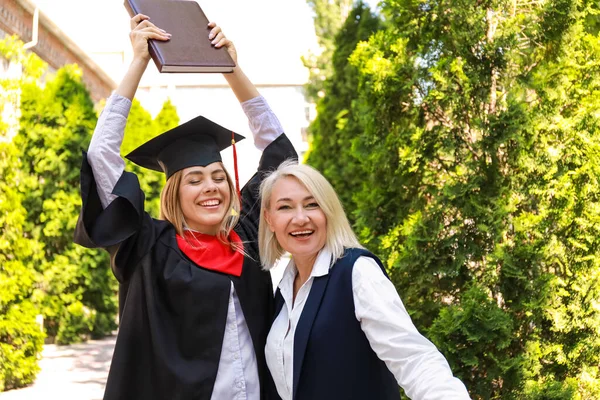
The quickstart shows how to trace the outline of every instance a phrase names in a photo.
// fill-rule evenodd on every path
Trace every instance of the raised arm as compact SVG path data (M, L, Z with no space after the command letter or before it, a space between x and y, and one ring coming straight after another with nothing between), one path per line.
M254 85L245 74L238 63L237 52L231 40L227 39L222 31L221 27L214 22L210 22L207 27L211 28L209 35L209 39L214 47L219 48L224 46L235 63L236 65L232 73L223 74L228 83L236 96L239 102L242 103L255 97L259 96L259 93Z
M248 119L249 125L253 135L255 145L259 150L263 150L283 133L283 129L278 119L269 106L265 99L260 94L255 86L245 74L239 64L236 49L232 41L226 38L220 27L213 22L208 25L210 29L209 38L214 47L225 47L236 64L233 73L223 74L228 83L241 105Z
M157 40L166 41L170 39L171 35L162 29L159 28L150 22L150 17L143 14L136 14L130 21L131 31L129 35L131 41L133 52L133 59L127 72L115 92L115 93L132 101L142 76L151 58L148 49L148 40Z
M209 37L215 47L226 47L236 66L233 73L223 74L241 105L248 119L249 126L252 132L255 146L263 152L258 168L258 172L249 180L242 190L241 197L242 209L239 223L249 238L257 238L260 210L259 187L266 172L273 170L283 161L290 158L297 159L297 154L293 146L284 133L282 126L264 98L259 93L255 86L244 73L239 65L236 50L231 40L227 39L219 26L212 22L208 25L210 29ZM251 244L258 255L257 239Z
M104 209L117 197L112 192L124 169L124 162L120 155L120 149L123 139L126 122L131 106L132 101L140 81L150 59L148 44L148 39L167 40L171 36L148 21L149 17L145 15L139 14L130 19L131 29L130 35L134 56L128 70L113 95L108 99L105 107L101 114L97 124L88 150L87 157L95 178L99 198Z

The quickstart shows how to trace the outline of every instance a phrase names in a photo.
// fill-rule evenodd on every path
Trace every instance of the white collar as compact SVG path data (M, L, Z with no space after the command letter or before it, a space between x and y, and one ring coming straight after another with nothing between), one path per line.
M325 246L318 254L308 279L327 275L332 264L332 254ZM293 283L297 272L297 270L292 256L286 267L279 285L280 289L284 287L293 287Z

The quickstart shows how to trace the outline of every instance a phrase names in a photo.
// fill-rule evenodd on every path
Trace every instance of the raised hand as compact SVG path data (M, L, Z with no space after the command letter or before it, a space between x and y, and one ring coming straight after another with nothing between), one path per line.
M214 47L219 48L225 46L229 54L237 66L237 53L234 45L232 41L226 38L221 28L214 22L210 22L208 25L209 28L212 28L209 33L209 39Z
M162 29L159 28L149 21L150 17L143 14L137 14L130 20L131 32L129 33L134 55L134 59L140 59L146 61L150 59L150 55L148 51L148 39L166 41L170 39L171 35Z
M116 90L114 93L132 100L136 92L142 76L148 64L150 57L148 46L148 40L157 40L166 41L170 39L171 35L163 30L157 27L149 21L149 16L142 14L136 14L130 21L131 31L129 35L132 45L134 55L130 66Z

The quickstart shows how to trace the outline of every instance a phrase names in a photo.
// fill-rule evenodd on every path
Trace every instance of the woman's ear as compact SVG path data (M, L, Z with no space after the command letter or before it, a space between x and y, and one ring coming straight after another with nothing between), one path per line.
M264 211L263 209L265 220L269 226L269 230L273 233L274 233L274 229L271 220L271 216L268 210L266 208Z

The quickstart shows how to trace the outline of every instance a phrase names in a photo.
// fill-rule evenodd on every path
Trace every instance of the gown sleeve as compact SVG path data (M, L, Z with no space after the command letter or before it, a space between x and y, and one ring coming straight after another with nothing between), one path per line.
M267 146L262 155L259 164L258 170L241 190L241 209L239 225L244 231L247 237L251 240L250 245L254 251L258 254L258 228L261 209L261 205L259 191L261 182L270 172L274 170L284 161L290 159L298 160L298 156L292 144L285 134L282 134L274 141Z
M85 151L81 169L81 190L82 206L75 231L74 242L88 248L104 248L109 252L111 260L111 266L117 280L122 283L128 280L136 264L151 248L157 237L156 223L144 210L144 195L141 189L136 174L124 171L111 193L116 197L104 210L101 203L95 179Z
M82 206L75 231L74 242L89 248L105 248L111 255L111 266L116 277L122 283L127 281L135 264L150 248L156 237L155 229L157 224L144 210L144 195L141 189L136 175L128 172L124 172L124 162L120 156L120 147L131 102L122 96L112 95L108 100L96 126L88 153L84 152L80 176Z
M288 137L284 134L280 122L263 97L259 96L242 103L242 107L248 119L249 126L253 134L255 145L258 149L263 151L257 171L241 190L241 211L238 225L244 232L253 251L258 255L258 229L260 213L260 199L259 192L260 184L267 174L275 169L284 161L290 159L297 160L298 156Z

